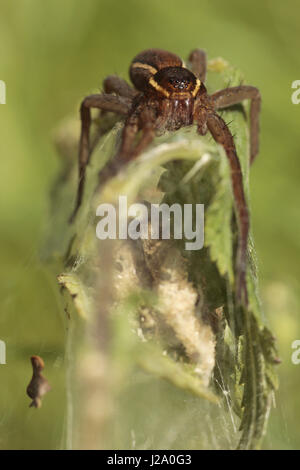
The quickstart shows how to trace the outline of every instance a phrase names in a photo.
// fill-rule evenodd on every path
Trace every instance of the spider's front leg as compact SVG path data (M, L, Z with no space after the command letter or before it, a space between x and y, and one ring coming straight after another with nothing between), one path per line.
M120 147L117 153L112 159L108 161L104 167L100 170L99 175L98 187L101 188L110 178L114 177L129 160L132 159L132 155L135 141L139 128L138 115L134 111L126 118L122 132L121 141Z
M136 96L139 93L131 87L125 80L115 75L110 75L104 79L103 84L103 90L105 94L115 94L133 100ZM101 125L94 139L90 144L90 154L92 153L102 136L108 131L112 128L110 120L106 125L104 121ZM101 109L99 115L101 119L109 112Z
M85 179L85 173L86 167L89 161L90 153L90 136L91 114L91 108L97 108L103 110L118 113L116 114L126 115L129 111L131 104L131 99L127 97L116 96L109 94L97 94L95 95L90 95L83 100L80 110L81 122L81 133L79 147L79 180L75 208L70 218L70 222L73 221L80 206L82 201Z
M137 106L136 105L126 119L122 133L120 148L114 158L108 162L106 166L100 171L99 178L99 187L103 186L107 181L118 173L127 163L136 158L147 148L155 136L155 130L157 126L157 121L152 109L142 100ZM137 143L136 142L139 131L141 131L141 135Z
M212 102L215 109L222 109L233 105L239 103L244 100L249 99L251 100L250 115L250 163L253 162L259 150L259 116L261 104L261 98L259 90L252 86L241 86L233 87L218 91L211 96Z
M235 204L235 209L238 226L238 243L236 259L236 299L238 306L243 303L247 306L248 298L246 280L247 256L247 248L249 228L249 214L243 186L243 178L240 163L237 154L233 138L224 120L218 114L213 113L208 115L207 120L208 128L216 142L222 145L228 158L230 164L232 185Z
M106 77L104 81L103 82L103 88L105 93L109 94L114 93L120 96L132 99L139 93L131 87L126 81L119 77L115 75L111 75L107 77Z
M128 118L125 123L122 136L122 140L119 152L118 151L117 159L121 159L122 161L127 162L137 157L145 150L152 141L155 136L155 131L162 116L157 119L156 112L156 108L148 104L148 102L142 99L133 112ZM138 131L141 131L141 136L138 142L134 145Z
M199 78L202 83L205 83L206 77L207 63L206 52L201 49L196 49L191 52L188 60L191 65L191 69L194 74Z

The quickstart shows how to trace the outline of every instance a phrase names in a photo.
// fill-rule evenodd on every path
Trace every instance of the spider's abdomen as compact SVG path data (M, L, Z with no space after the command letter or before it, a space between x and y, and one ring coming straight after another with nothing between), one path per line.
M182 60L176 55L172 53L159 49L150 49L142 52L135 57L132 62L130 68L130 77L132 82L138 90L142 91L146 91L149 86L149 79L155 75L158 71L166 67L182 67Z

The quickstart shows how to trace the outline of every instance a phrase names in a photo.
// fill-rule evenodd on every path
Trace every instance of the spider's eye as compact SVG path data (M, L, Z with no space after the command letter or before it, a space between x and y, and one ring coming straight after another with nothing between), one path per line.
M189 81L185 79L180 78L176 78L170 77L168 81L171 86L176 89L183 90L187 88L189 84Z

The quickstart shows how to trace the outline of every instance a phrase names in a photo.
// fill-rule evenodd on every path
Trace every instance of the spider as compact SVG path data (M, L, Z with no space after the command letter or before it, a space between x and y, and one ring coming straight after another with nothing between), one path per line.
M204 136L209 130L215 141L223 146L230 164L232 185L238 229L238 242L235 266L236 298L238 305L247 305L248 301L246 282L247 252L247 244L249 229L249 214L244 191L242 172L233 137L225 121L217 114L217 110L231 106L247 99L251 100L250 113L250 164L258 153L259 117L261 100L259 90L255 87L242 85L221 90L209 96L204 84L206 76L206 53L199 49L193 50L189 57L190 69L186 68L182 60L175 54L159 49L150 49L142 52L133 59L129 71L131 80L135 88L131 87L127 82L116 76L108 76L103 83L104 93L87 96L83 101L80 108L81 122L81 134L79 148L79 180L76 205L70 220L73 220L81 204L83 193L86 167L90 157L89 131L91 123L90 108L97 108L126 116L122 134L121 145L115 157L109 164L110 174L115 173L127 162L137 157L151 142L156 135L196 123L199 134ZM141 137L136 141L139 131Z

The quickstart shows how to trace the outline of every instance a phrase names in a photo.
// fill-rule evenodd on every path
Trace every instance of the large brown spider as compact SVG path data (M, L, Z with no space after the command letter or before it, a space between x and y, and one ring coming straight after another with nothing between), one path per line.
M138 156L150 143L156 134L178 129L183 126L189 126L196 122L199 135L205 135L208 129L216 142L223 146L230 164L232 184L239 233L236 262L236 297L238 304L247 304L248 300L246 283L247 243L249 228L249 215L243 185L242 173L233 138L228 127L222 118L215 111L227 107L247 99L251 99L250 118L250 161L253 161L258 152L259 118L261 98L257 88L250 86L238 86L224 89L209 96L204 85L206 74L206 53L198 49L191 52L189 59L191 70L187 69L180 58L174 54L160 49L150 49L142 52L133 59L130 68L130 77L135 89L128 85L126 81L116 76L109 76L104 81L104 93L87 96L83 101L80 110L82 124L79 151L79 181L76 206L71 219L72 220L81 204L84 186L85 171L90 155L89 133L91 121L90 108L97 108L126 116L120 148L116 156L108 165L111 172L116 172L122 165ZM140 139L135 143L138 131L141 131Z

